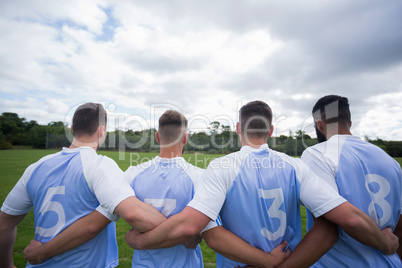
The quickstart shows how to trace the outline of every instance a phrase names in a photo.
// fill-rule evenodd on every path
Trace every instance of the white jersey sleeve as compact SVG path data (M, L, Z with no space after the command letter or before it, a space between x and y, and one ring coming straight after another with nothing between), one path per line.
M302 161L310 168L312 169L315 174L326 182L333 188L337 191L339 190L335 181L336 172L335 168L336 168L333 164L329 163L330 159L325 158L324 155L314 151L311 147L306 149L303 153L301 157Z
M212 220L215 221L220 211L225 200L227 191L229 190L233 182L233 179L239 167L236 168L236 162L231 158L234 154L216 159L211 162L206 169L196 190L193 200L187 205L201 212L207 216Z
M198 187L201 185L202 177L205 172L205 169L202 169L194 166L190 164L188 164L186 171L190 176L194 184L195 190L196 193ZM218 226L218 223L217 225L216 221L211 220L207 225L201 232L201 234L206 231L213 228Z
M324 214L347 201L344 198L340 196L338 192L334 189L327 183L319 178L307 165L302 162L302 160L293 158L287 156L283 158L292 164L296 171L297 178L299 179L300 185L300 200L304 206L308 208L312 212L315 217L319 217Z
M91 189L95 194L103 210L99 211L101 213L106 216L105 213L109 214L108 218L112 220L116 220L116 215L112 216L117 205L127 198L134 195L134 191L124 179L124 173L112 159L104 156L99 156L97 164L92 166L94 167L85 174L88 184ZM85 171L85 164L84 169Z
M192 165L186 162L187 164L187 166L185 168L186 173L188 174L194 184L195 192L198 186L199 186L202 179L202 177L205 171L205 169L202 169Z
M32 171L31 170L31 166L27 168L27 169L12 190L8 195L3 204L1 208L1 211L7 214L16 216L25 214L29 212L33 205L29 197L26 189L26 185Z
M24 173L17 183L8 195L3 204L1 208L1 211L7 214L16 216L25 214L29 212L33 205L29 197L26 187L27 183L30 178L32 173L38 165L47 159L52 157L57 154L53 154L46 156L41 159L37 162L29 166L24 172Z

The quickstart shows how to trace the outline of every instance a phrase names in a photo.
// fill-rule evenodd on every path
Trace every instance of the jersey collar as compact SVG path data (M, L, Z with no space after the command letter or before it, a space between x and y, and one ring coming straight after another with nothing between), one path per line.
M183 157L166 158L162 158L158 156L157 155L154 159L158 162L172 162L181 161L185 161Z
M62 148L62 151L65 152L77 152L77 151L89 149L93 150L93 148L86 146L80 146L82 147L77 147L72 149L65 147Z
M267 143L262 144L259 148L254 148L250 146L246 145L241 148L241 151L259 151L269 149L269 147Z
M333 135L328 141L334 139L344 138L347 139L356 139L361 140L361 138L360 137L347 134L335 134L337 135Z

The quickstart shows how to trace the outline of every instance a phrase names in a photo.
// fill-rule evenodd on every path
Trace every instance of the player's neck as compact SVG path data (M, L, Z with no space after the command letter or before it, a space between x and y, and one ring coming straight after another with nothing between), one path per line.
M78 139L74 137L72 143L69 148L70 149L72 149L82 147L89 147L97 151L98 147L98 142L93 140L93 139L88 138L84 137L80 137L79 141Z
M327 140L331 138L332 136L337 135L352 135L352 134L349 127L341 125L333 127L331 127L327 126L327 134L326 136Z
M180 146L165 147L161 145L160 150L160 152L159 157L164 158L169 158L180 157L182 156L182 152L183 148Z
M249 146L253 148L259 149L262 145L267 143L267 141L262 139L249 139L247 142L246 140L242 138L241 141L242 147L245 146Z

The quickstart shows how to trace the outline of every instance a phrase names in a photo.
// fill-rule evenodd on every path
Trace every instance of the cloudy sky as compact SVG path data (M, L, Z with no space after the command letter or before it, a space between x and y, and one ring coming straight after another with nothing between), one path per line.
M350 98L354 135L402 141L402 4L401 0L375 1L370 0L304 1L243 0L201 1L186 0L154 1L105 0L91 1L1 0L0 5L0 112L14 112L27 119L46 124L52 121L70 121L72 112L81 103L90 101L103 103L111 115L112 127L124 129L153 127L158 116L167 108L179 109L189 118L191 131L203 130L208 122L216 120L234 127L239 107L251 100L260 99L266 101L274 111L276 135L302 129L312 134L310 111L316 100L325 94L337 94Z

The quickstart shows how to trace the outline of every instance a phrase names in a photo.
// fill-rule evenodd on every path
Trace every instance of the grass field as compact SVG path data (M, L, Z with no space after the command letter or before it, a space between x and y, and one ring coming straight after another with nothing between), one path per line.
M6 151L0 151L0 181L1 185L0 194L0 202L2 204L7 195L21 176L27 167L41 158L46 155L57 152L50 150L10 150ZM18 226L17 240L14 249L14 262L17 267L25 267L26 262L22 254L24 248L28 245L30 240L34 238L34 220L32 210ZM131 164L134 165L150 160L158 154L156 153L126 153L122 155L118 152L102 151L100 154L106 155L115 160L122 170L126 170ZM119 267L131 267L131 261L133 250L125 242L124 235L131 228L127 223L120 219L117 223L117 237L119 248L119 252L120 262ZM204 169L212 159L222 156L221 155L195 154L184 154L184 158L189 162ZM207 247L204 240L201 245L205 264L204 267L216 267L216 262L215 253Z
M42 157L57 151L45 150L10 150L6 151L0 151L0 181L1 185L0 194L0 202L2 203L9 192L23 173L27 166L38 160ZM14 249L14 262L17 267L25 267L26 263L23 257L22 252L30 240L34 238L34 222L32 210L19 225L18 228L17 240ZM135 165L151 159L158 154L154 153L126 153L122 155L117 152L104 151L100 153L108 156L115 160L122 170L126 170L131 164ZM117 223L117 237L119 248L120 263L119 267L131 267L131 259L133 251L130 247L125 244L124 235L130 229L129 225L120 219ZM196 154L184 154L184 158L191 163L204 169L212 159L222 156L220 155ZM215 253L207 247L204 240L201 245L204 259L204 267L216 267L216 262ZM305 233L305 210L301 209L302 214L303 234ZM402 165L402 158L395 159Z

